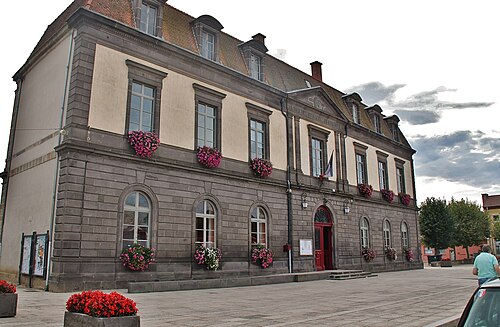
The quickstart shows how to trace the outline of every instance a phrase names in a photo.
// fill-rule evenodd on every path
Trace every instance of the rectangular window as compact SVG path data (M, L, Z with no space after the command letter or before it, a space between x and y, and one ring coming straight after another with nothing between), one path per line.
M261 75L261 59L259 56L252 54L251 53L250 60L250 76L253 78L257 80L262 80Z
M158 11L156 7L146 4L143 1L141 8L140 26L140 30L148 34L156 36L156 29L157 11Z
M406 193L405 183L404 168L401 166L397 166L396 169L397 185L397 189L398 193Z
M135 81L132 84L130 107L129 131L134 131L139 130L147 132L153 131L154 113L155 89L151 87Z
M215 55L215 35L212 33L203 30L201 36L201 54L203 57L208 59L214 61L216 60Z
M381 134L381 133L380 116L379 116L375 114L374 119L374 125L376 133Z
M197 124L198 122L197 131L197 146L201 147L206 146L213 148L217 146L215 144L216 136L216 108L212 106L203 103L199 103L197 109Z
M399 135L399 131L397 127L396 126L392 126L392 132L394 141L399 142L400 140Z
M387 172L387 166L386 162L380 161L378 161L379 182L379 184L380 190L387 189L388 189Z
M265 131L266 133L265 124L257 120L251 119L250 122L250 153L251 159L258 158L265 158L266 151L265 146L266 138Z
M318 177L319 176L323 174L324 170L323 164L325 159L324 156L324 142L321 140L314 138L312 138L311 143L311 152L312 172L312 176Z
M357 179L357 183L360 184L367 184L366 162L366 157L365 155L360 153L356 153L356 159Z
M356 104L352 104L352 110L353 120L356 124L360 124L359 116L359 112L358 107Z

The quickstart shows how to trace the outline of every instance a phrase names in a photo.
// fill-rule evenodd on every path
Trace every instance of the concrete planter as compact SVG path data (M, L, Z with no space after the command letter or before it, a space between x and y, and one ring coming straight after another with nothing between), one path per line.
M440 264L441 267L452 267L452 262L450 261L441 261Z
M140 317L136 315L137 316L132 316L114 317L106 318L94 317L79 313L70 312L66 311L64 318L64 327L140 327Z
M18 294L14 293L0 293L0 317L13 317L16 315L17 307Z

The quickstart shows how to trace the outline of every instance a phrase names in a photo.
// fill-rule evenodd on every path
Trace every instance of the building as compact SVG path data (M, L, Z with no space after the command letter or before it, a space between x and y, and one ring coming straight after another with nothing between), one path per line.
M344 94L322 81L322 63L311 62L311 76L268 54L264 35L258 33L245 42L223 32L223 25L212 16L191 17L160 0L76 0L49 26L22 68L13 76L17 86L7 158L3 178L2 202L6 206L2 217L0 271L11 279L35 264L40 273L32 278L55 291L78 289L124 287L132 280L166 280L227 277L333 269L396 270L422 268L415 201L413 150L398 127L398 116L384 116L379 106L366 106L358 94ZM131 272L122 266L118 256L126 245L136 241L156 249L158 262L143 273ZM135 129L158 134L161 144L151 158L138 157L128 142L127 134ZM220 270L206 271L192 260L196 244L219 247L223 256ZM274 251L274 263L266 271L251 263L250 250L259 242ZM219 148L223 157L218 168L206 168L197 161L198 146ZM251 159L264 158L274 165L271 176L257 177L248 165ZM37 236L30 238L35 247L19 250L23 233L27 245L32 232L47 236L45 249ZM361 257L362 246L376 251L377 257L369 263ZM410 263L401 253L405 247L416 251L416 261ZM361 195L357 184L373 185L373 195ZM384 254L385 248L396 248L398 259L390 261ZM391 201L383 200L382 189Z
M500 195L494 195L482 194L482 198L483 208L484 212L490 217L490 221L494 224L500 221ZM500 254L500 241L496 240L492 237L488 242L494 250L495 254Z

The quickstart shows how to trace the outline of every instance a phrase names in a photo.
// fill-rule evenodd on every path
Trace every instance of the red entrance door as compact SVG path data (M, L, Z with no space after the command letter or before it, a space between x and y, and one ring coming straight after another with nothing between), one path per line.
M322 271L326 269L333 269L332 243L332 226L333 226L330 214L328 209L324 207L320 207L315 215L315 222L314 226L315 234L315 256L316 268L318 271Z

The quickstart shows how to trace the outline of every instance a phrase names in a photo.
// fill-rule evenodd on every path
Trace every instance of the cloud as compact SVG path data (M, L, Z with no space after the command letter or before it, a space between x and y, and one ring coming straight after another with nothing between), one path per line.
M410 137L412 145L417 151L415 158L415 167L416 175L420 177L439 178L483 189L490 189L494 187L500 187L500 159L497 154L500 153L500 139L487 135L480 131L473 132L469 131L459 131L454 133L446 135L430 136L422 136L422 135Z
M356 92L360 94L365 104L369 105L380 104L384 111L394 112L403 120L412 125L422 125L439 122L441 118L441 114L443 110L478 108L485 108L495 104L492 102L452 102L439 100L440 95L447 92L456 92L458 89L452 89L442 86L436 88L432 90L419 92L401 100L396 100L396 92L407 85L403 84L395 84L387 86L380 82L376 81L348 88L347 93Z
M435 111L421 110L395 110L394 113L399 116L400 119L409 122L413 125L422 125L426 124L435 123L439 121L441 117L440 113Z

